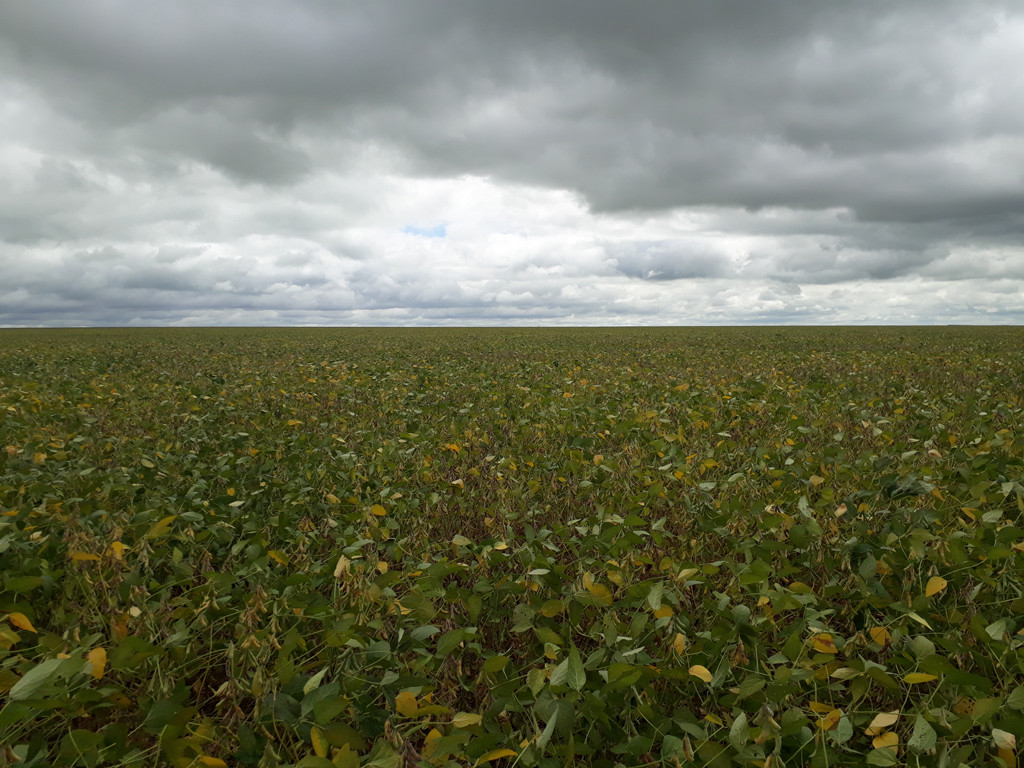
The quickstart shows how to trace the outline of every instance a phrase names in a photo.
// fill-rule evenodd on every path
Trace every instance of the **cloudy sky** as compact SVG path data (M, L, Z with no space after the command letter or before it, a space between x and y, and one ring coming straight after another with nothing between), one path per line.
M0 325L502 325L852 323L1024 323L1024 6L1018 1L827 2L823 0L641 2L578 0L329 2L325 0L74 0L0 2Z

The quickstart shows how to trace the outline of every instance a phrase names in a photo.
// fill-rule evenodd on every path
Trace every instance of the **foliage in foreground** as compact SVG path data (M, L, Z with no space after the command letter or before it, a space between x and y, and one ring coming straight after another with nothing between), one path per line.
M393 768L421 765L775 765L1016 764L1016 738L1024 738L1022 520L1024 354L1017 329L526 330L244 330L3 332L0 338L0 764Z

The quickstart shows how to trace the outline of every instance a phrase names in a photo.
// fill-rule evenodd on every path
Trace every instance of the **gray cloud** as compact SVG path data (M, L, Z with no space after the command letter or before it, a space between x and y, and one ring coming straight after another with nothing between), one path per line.
M1024 13L1010 0L916 4L817 2L685 2L642 5L596 2L286 3L273 0L141 4L112 0L104 2L13 3L0 6L0 168L8 182L0 192L0 323L77 322L446 322L833 322L1024 321L1024 81L1018 53L1024 43Z

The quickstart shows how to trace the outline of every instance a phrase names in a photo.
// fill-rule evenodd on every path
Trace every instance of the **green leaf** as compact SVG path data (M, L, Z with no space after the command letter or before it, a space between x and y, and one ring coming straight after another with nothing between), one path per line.
M1007 697L1005 701L1006 706L1015 710L1019 710L1024 709L1024 685L1016 687Z
M748 719L746 713L741 712L734 721L730 729L729 736L729 741L736 750L740 751L747 742L749 737Z
M402 764L402 758L389 743L383 739L379 739L375 743L368 757L368 762L364 763L362 768L400 768Z
M546 682L546 677L543 669L535 668L531 668L527 674L527 684L532 694L536 696L544 686Z
M437 654L440 656L446 656L458 647L465 637L466 634L465 629L460 628L451 630L442 635L437 644Z
M908 742L908 747L917 752L925 752L934 749L937 737L936 733L932 726L925 720L923 716L918 715L916 719L912 734Z
M68 677L82 668L85 663L85 659L75 658L65 659L51 658L43 661L31 669L19 680L12 687L8 694L11 701L17 701L31 698L45 687L59 679Z
M886 767L896 765L899 760L895 750L891 748L886 748L872 749L866 756L866 761L869 765Z
M567 677L569 686L578 691L582 690L586 682L586 675L579 652L575 646L570 648L567 661L568 663Z

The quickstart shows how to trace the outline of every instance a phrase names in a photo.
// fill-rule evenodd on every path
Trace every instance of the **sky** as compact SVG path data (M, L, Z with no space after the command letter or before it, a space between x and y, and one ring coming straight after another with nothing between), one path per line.
M1024 6L1018 0L832 1L470 0L348 2L333 0L71 0L0 3L0 326L205 325L505 325L1024 324Z

